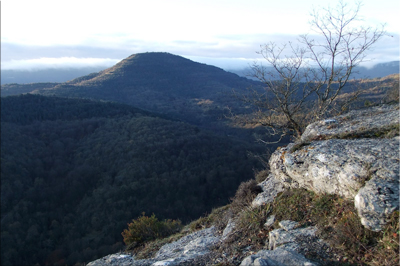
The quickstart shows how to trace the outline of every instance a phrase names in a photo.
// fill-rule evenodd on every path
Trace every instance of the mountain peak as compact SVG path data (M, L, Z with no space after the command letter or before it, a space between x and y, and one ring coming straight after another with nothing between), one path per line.
M50 89L45 89L38 91L39 94L81 98L87 98L118 102L135 106L139 108L169 115L175 118L199 125L205 124L210 125L210 121L219 121L224 114L226 106L237 107L240 103L228 96L232 89L243 91L250 87L257 87L259 83L226 71L217 67L199 63L183 57L163 52L135 53L115 65L98 73L94 73L56 86Z
M165 52L148 52L144 53L133 54L122 60L112 67L106 69L96 74L92 74L69 81L68 84L72 84L80 86L93 85L99 82L102 82L110 80L114 80L122 78L131 80L141 76L142 78L154 79L153 75L161 75L167 79L174 76L182 76L189 74L190 71L195 71L197 75L199 71L211 74L212 71L225 72L225 71L216 67L200 63L195 62L183 57Z

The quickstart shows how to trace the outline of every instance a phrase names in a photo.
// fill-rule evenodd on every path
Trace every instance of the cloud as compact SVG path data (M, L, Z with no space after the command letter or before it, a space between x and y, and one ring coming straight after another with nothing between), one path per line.
M116 43L101 41L104 36L89 40L83 45L53 45L49 46L25 45L6 42L2 42L2 69L31 69L80 67L101 66L109 67L135 53L154 52L167 52L186 57L195 61L217 66L226 69L245 67L257 60L263 60L262 56L256 53L261 50L261 45L274 41L278 46L289 41L296 43L297 35L289 34L233 34L215 35L212 39L196 41L181 39L166 41L139 40L123 34L112 36ZM390 37L386 37L378 42L372 50L368 52L366 65L398 60L399 56L399 34L395 33Z

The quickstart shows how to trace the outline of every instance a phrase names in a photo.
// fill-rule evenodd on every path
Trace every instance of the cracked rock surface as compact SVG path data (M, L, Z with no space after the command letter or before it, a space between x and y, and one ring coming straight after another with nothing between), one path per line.
M341 138L348 136L369 135L383 130L387 130L397 126L398 127L400 121L399 110L399 105L383 105L375 107L359 110L353 110L343 115L339 116L333 118L315 122L307 126L307 127L301 137L301 142L307 142L320 139Z
M167 265L172 266L177 265L188 264L192 260L198 257L205 255L210 252L210 248L219 242L220 238L217 233L215 227L211 227L203 230L198 231L183 237L176 241L165 245L159 250L153 258L149 259L135 260L134 256L120 253L107 256L89 263L87 266L146 266Z
M395 210L399 209L399 150L400 136L385 138L370 138L374 134L380 136L389 131L398 135L399 121L399 112L398 105L394 106L384 106L358 111L353 111L345 115L315 123L308 126L301 138L303 142L291 144L274 152L269 161L272 175L286 187L291 188L304 188L319 193L337 194L346 198L353 199L363 225L373 231L380 231L386 223L388 216ZM344 136L352 136L348 139L334 138ZM361 138L353 138L357 135Z
M305 258L304 254L312 250L312 252L322 254L322 256L326 256L325 251L328 246L325 242L317 238L316 235L317 228L313 226L302 228L296 228L299 223L289 220L288 220L278 222L281 228L273 230L269 233L268 250L262 250L255 254L247 257L242 261L241 266L275 265L293 265L295 266L306 265L310 266L319 264Z
M284 186L283 186L281 181L277 179L276 179L274 175L270 174L264 181L257 185L261 186L262 192L258 194L252 203L252 206L255 207L259 206L272 202L278 193L283 191L284 190Z

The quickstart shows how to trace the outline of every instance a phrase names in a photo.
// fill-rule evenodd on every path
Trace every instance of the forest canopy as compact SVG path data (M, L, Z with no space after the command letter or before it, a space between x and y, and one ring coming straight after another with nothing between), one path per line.
M39 265L73 264L86 262L119 250L123 247L121 233L128 223L143 212L156 214L160 219L179 219L185 223L197 218L215 207L226 204L240 183L253 177L253 169L259 167L258 163L246 155L248 150L256 152L259 147L225 137L218 136L182 122L167 119L126 105L78 99L70 99L32 95L1 97L1 265Z

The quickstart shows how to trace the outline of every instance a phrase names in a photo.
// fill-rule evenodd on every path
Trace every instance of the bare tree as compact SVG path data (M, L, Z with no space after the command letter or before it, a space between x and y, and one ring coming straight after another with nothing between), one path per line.
M260 124L283 136L288 134L299 137L307 124L316 120L322 119L328 115L335 115L345 110L349 104L359 95L360 91L352 88L352 95L345 100L337 98L348 83L355 67L365 61L367 53L377 41L385 35L385 25L375 28L359 26L353 27L358 21L361 2L352 7L340 1L335 8L328 8L321 10L313 10L311 14L311 30L319 36L315 40L312 35L301 35L297 41L296 45L291 42L280 46L274 43L262 44L260 53L270 66L269 68L257 63L252 66L253 76L264 83L264 92L253 91L252 95L244 99L258 108L257 116L253 118Z

